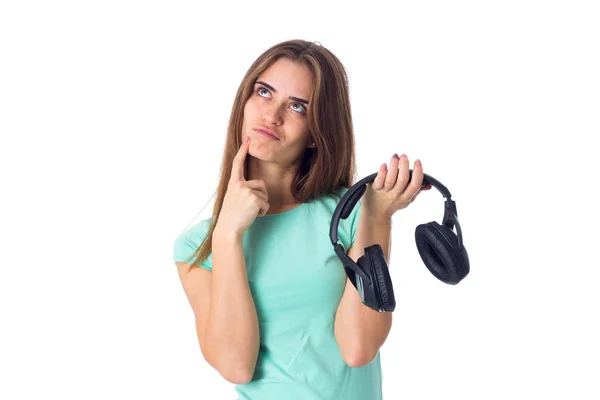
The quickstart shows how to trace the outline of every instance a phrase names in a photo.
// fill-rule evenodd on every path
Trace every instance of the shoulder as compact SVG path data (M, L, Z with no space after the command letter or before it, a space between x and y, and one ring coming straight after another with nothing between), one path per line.
M332 219L334 213L343 196L348 192L349 188L343 187L338 187L328 193L310 201L310 213L315 226L311 225L311 229L319 229L324 235L329 236ZM338 227L338 237L345 248L349 248L353 243L360 213L360 200L353 209L347 219L340 219Z
M349 189L344 187L339 187L332 190L327 193L309 201L311 203L315 203L335 208L340 201L343 196Z
M174 261L183 261L188 262L191 255L200 247L207 236L212 220L212 216L195 224L181 232L176 237L173 246L173 253Z
M321 202L327 206L330 210L332 215L335 210L340 202L342 198L350 189L345 187L340 187L323 196L320 199ZM349 218L357 214L360 207L360 201L358 201L353 210Z
M212 221L212 217L210 217L194 224L177 235L177 240L181 240L185 238L193 239L194 238L204 238L207 234L209 230Z

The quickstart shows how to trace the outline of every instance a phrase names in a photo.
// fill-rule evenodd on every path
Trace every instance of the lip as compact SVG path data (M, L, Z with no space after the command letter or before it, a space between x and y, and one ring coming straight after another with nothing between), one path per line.
M279 140L279 136L273 131L269 129L263 128L257 128L253 130L255 131L263 136L272 138L273 139Z

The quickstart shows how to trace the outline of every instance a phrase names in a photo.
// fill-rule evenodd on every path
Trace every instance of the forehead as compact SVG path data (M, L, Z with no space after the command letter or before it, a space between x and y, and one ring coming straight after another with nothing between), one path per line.
M304 98L308 98L313 89L312 80L312 73L304 64L298 63L285 58L280 58L264 71L259 76L257 80L266 82L275 88L279 94L286 96L295 96Z

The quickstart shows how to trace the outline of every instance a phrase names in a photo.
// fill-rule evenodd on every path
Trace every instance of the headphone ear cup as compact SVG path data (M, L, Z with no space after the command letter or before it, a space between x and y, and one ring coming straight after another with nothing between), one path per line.
M374 290L378 290L381 303L380 306L383 311L388 312L394 311L396 305L393 287L389 271L382 248L379 244L375 244L366 248L365 254L368 254L372 267L372 271L371 275L372 279L379 286Z
M463 249L458 249L458 239L455 233L451 229L436 222L436 220L425 224L418 225L415 231L415 238L418 251L425 265L434 276L443 282L449 284L457 284L469 273L470 267L467 252L463 244Z

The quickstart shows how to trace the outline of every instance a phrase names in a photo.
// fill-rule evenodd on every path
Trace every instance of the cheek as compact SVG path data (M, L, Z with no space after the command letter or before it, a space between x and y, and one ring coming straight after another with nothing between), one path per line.
M244 106L243 111L244 109L244 114L247 114L251 108L251 100L249 99Z
M257 116L260 112L260 106L259 102L257 102L255 98L251 97L246 103L245 107L244 108L244 114L253 117L253 118Z

